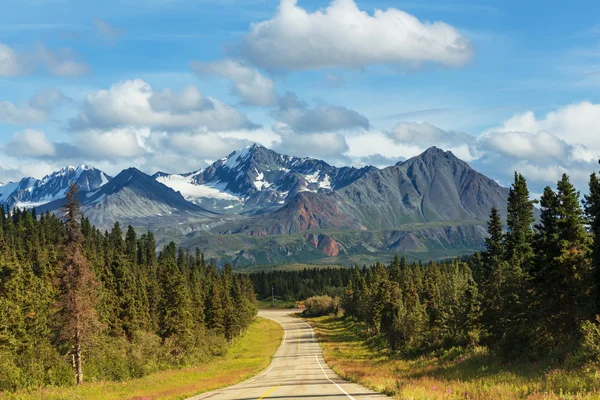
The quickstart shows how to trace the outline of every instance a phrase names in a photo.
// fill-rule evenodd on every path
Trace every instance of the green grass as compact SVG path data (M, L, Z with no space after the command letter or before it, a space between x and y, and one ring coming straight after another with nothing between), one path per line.
M421 400L438 399L450 400L459 399L485 400L490 399L528 399L532 400L551 399L600 399L600 367L596 365L568 368L562 367L551 360L546 360L535 363L520 362L508 364L497 359L484 348L477 348L467 351L457 347L436 357L430 356L413 359L404 359L369 344L369 340L361 334L360 327L349 321L330 316L305 320L312 324L321 343L327 363L343 378L361 384L399 399Z
M258 317L243 337L239 338L226 355L205 364L196 367L159 372L140 379L121 382L109 382L85 383L81 387L51 388L0 395L1 399L46 399L50 400L67 399L105 400L120 399L181 399L231 385L249 378L268 367L271 361L272 356L280 344L283 335L282 329L276 322Z

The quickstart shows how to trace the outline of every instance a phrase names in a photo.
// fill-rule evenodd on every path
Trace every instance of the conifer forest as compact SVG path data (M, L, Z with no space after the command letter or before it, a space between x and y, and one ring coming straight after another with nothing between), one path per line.
M164 369L200 364L221 353L244 332L256 314L255 296L252 283L246 275L233 274L230 264L218 269L214 262L207 262L200 252L189 253L171 243L155 253L156 244L152 232L138 234L131 226L124 231L117 222L111 231L102 232L92 226L86 218L82 218L75 195L76 187L72 186L62 215L48 214L36 215L35 210L0 210L0 366L0 391L47 386L71 385L85 381L120 380L140 377Z

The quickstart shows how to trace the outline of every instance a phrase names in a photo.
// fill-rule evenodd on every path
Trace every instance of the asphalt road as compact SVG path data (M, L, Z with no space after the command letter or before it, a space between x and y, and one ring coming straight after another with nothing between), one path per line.
M302 399L360 400L389 399L389 397L371 391L359 385L344 381L335 374L327 365L323 358L322 350L315 339L313 330L307 323L288 315L289 310L276 310L274 311L260 311L259 316L273 320L281 324L284 329L284 340L274 356L273 361L269 368L252 379L230 387L207 393L188 399L193 400L207 399L213 400Z

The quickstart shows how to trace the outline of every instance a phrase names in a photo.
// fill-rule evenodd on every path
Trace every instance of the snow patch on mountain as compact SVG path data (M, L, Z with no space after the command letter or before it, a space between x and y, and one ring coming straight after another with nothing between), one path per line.
M196 198L202 197L215 199L235 201L241 201L240 197L227 191L224 184L209 184L197 185L192 182L193 175L183 176L185 175L170 175L158 177L157 181L179 192L188 200L193 200Z

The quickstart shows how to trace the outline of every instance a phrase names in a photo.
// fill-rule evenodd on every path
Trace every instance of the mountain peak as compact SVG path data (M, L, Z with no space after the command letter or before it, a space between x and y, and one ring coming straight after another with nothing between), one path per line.
M435 146L432 146L420 154L407 160L398 162L395 166L409 165L413 164L418 161L423 162L427 164L436 164L442 162L459 163L469 168L471 167L468 164L459 158L450 151L445 151L442 149Z
M436 146L432 146L425 150L421 155L433 154L437 155L441 155L449 153L451 154L451 152L449 151L444 151L443 149L439 148Z

